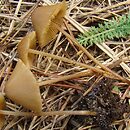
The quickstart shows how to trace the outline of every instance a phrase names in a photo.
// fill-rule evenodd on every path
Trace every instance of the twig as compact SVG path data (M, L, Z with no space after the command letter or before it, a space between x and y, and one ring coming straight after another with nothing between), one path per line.
M36 115L39 116L46 116L61 115L68 115L66 116L73 115L90 115L95 116L96 114L96 112L86 111L79 111L81 110L77 111L55 111L43 112L35 114L30 112L24 112L18 111L14 112L12 111L0 110L0 114L6 115L19 116L31 117Z
M91 73L88 71L85 71L81 72L77 72L77 73L65 76L58 77L54 79L44 81L40 82L39 81L39 86L42 86L55 83L58 82L67 80L81 77L89 75Z
M83 14L84 15L86 16L92 14L90 15L95 14L106 11L120 6L130 4L130 0L126 0L126 1L118 3L114 5L112 5L99 9L89 12ZM82 15L82 14L81 14L81 15Z
M15 14L13 15L17 16L18 13L22 2L22 0L19 0L16 10L15 9ZM15 20L12 20L12 21L9 28L8 33L9 35L13 29L15 22Z

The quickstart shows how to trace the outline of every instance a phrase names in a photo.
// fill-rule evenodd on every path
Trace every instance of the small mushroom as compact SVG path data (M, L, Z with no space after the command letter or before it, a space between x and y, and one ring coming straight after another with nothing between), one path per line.
M65 14L66 10L66 3L64 0L63 2L53 5L44 6L36 8L33 12L31 16L32 22L33 25L36 32L37 38L40 45L42 47L46 46L55 36L58 31L58 30L55 26L56 23L59 26L61 26L63 22L63 18Z
M10 77L5 87L5 92L6 96L16 103L21 105L37 113L42 111L42 105L40 93L39 87L33 74L32 73L24 63L20 60L19 60Z
M5 99L2 93L0 93L0 110L4 110L6 105L5 100ZM1 130L4 125L5 121L5 116L1 114L0 115L0 130Z
M32 64L34 58L34 54L28 53L28 49L34 49L36 46L36 35L34 31L32 32L31 32L24 37L18 45L18 48L17 49L19 57L24 63L26 65L30 68L30 67Z

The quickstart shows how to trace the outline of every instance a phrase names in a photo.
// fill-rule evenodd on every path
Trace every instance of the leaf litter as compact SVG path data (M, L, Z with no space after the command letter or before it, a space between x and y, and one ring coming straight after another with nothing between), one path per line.
M130 127L129 114L130 111L129 104L130 97L129 92L130 63L129 56L129 37L127 38L114 39L103 43L85 47L85 49L74 43L74 37L77 38L79 34L89 29L90 27L102 22L111 20L113 16L116 18L129 13L129 1L111 0L106 1L98 0L89 0L91 1L83 0L68 0L67 3L68 9L64 21L64 25L53 40L48 45L41 49L37 44L37 50L41 51L75 61L73 62L66 62L62 59L58 60L50 56L46 56L41 54L36 56L31 70L38 82L44 82L45 85L41 86L40 92L42 100L42 111L51 113L47 116L37 116L27 109L22 106L17 104L6 97L6 107L5 111L0 111L6 114L6 120L2 130L17 129L37 129L39 130L54 129L64 130L62 129L72 130L77 129L81 130L88 129L97 129L106 130L111 129L126 130ZM51 5L61 1L56 1L42 0L38 1L28 0L22 0L18 1L12 0L11 1L1 0L0 5L0 44L0 71L1 93L6 95L4 89L6 84L16 65L18 60L17 47L18 44L26 34L33 31L33 28L30 16L34 9L39 5ZM96 112L96 114L91 115L92 113L81 115L82 111ZM118 92L113 89L115 85L120 91ZM62 113L59 115L57 114L53 115L55 111ZM64 114L63 111L69 111L70 114ZM71 113L71 112L77 111L76 115ZM27 114L32 114L32 116L27 117ZM70 35L65 35L64 31ZM22 113L23 116L17 116ZM59 79L61 80L54 80Z

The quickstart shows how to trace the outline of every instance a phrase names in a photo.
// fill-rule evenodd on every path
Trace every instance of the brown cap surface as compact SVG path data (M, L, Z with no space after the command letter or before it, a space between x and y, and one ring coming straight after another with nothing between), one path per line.
M35 112L41 112L42 110L42 105L40 93L39 87L33 74L32 73L24 63L20 60L19 60L10 77L6 84L5 88L5 92L6 96L16 103L21 105Z
M34 54L28 53L28 49L35 49L36 47L36 35L34 31L29 33L21 40L22 41L18 44L18 48L17 49L19 57L24 63L26 65L30 68L30 66L31 66L34 59Z
M64 0L63 2L53 5L44 6L36 8L33 12L31 16L33 27L34 25L34 30L36 31L36 35L38 40L38 42L42 48L43 47L46 46L56 35L58 31L58 30L55 26L56 23L57 25L61 26L63 22L63 18L65 14L66 10L66 3Z

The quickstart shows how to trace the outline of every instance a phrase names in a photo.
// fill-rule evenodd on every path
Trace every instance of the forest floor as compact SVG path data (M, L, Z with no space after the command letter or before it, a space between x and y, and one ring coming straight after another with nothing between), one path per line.
M7 98L5 91L6 82L7 82L15 67L18 61L19 57L17 50L17 46L26 34L34 30L30 16L34 9L42 5L52 5L61 2L61 0L18 0L0 0L0 81L1 85L0 90L5 96L6 103L5 114L5 121L2 130L130 130L130 39L129 35L110 39L112 40L106 40L100 43L96 42L92 44L86 43L87 41L82 42L80 35L84 33L93 27L98 27L100 23L104 26L104 22L109 22L113 20L113 18L118 21L119 18L126 15L126 20L129 14L130 1L118 0L66 0L67 5L67 9L62 28L48 45L42 48L37 44L36 50L62 57L61 59L50 57L43 55L36 55L33 64L30 69L38 82L42 82L45 84L40 86L40 93L42 100L42 112L53 112L45 116L36 116L26 117L26 113L33 113L21 105L20 105ZM25 112L25 116L19 116L21 112ZM11 112L15 112L11 115L6 112L6 111ZM64 62L65 58L72 61ZM61 114L54 114L55 111ZM69 114L64 113L67 110ZM89 112L86 115L85 112Z

